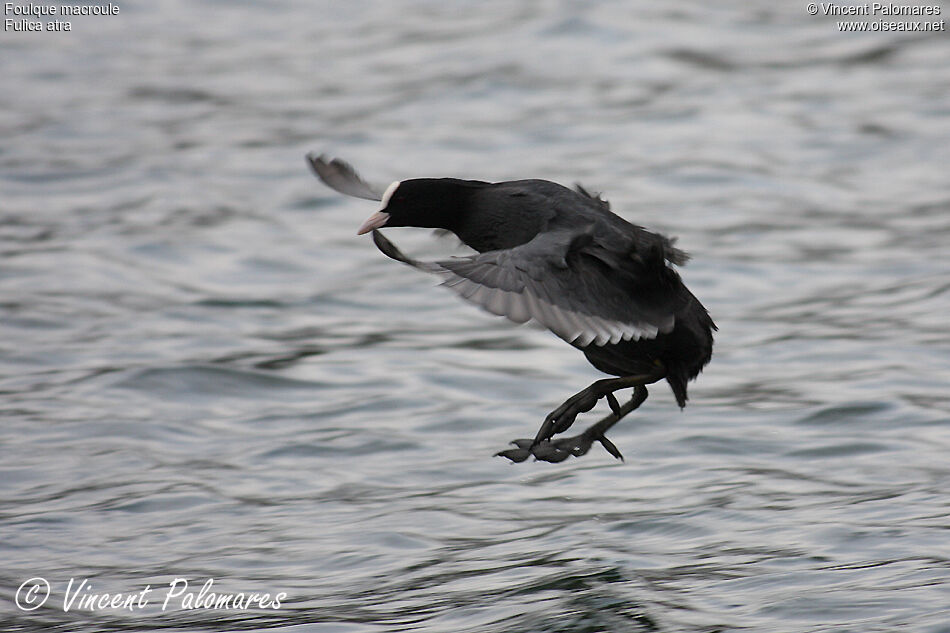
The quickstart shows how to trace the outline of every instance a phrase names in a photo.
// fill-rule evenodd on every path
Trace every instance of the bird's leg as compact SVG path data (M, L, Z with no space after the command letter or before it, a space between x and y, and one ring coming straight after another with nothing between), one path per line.
M645 401L648 395L647 388L643 385L637 385L634 389L634 394L631 400L620 409L621 416L614 412L587 428L583 433L575 436L544 441L535 445L531 450L536 459L552 462L560 462L572 455L578 457L587 453L594 442L598 440L612 456L623 461L623 456L614 444L605 437L605 433L625 415L637 408Z
M587 453L594 442L600 442L609 454L623 461L623 456L614 444L604 436L608 429L629 413L641 405L648 397L646 385L661 379L653 375L649 375L645 378L641 376L630 376L629 379L639 378L633 385L633 398L621 407L611 391L608 403L612 398L611 413L579 435L552 440L523 439L512 442L516 447L495 454L509 459L514 462L522 462L532 455L537 459L548 462L561 462L571 456L579 457Z
M612 410L616 413L619 407L613 392L624 388L640 386L652 383L664 377L665 372L657 371L653 373L598 380L571 397L547 416L534 440L534 445L549 439L554 435L566 431L573 423L579 414L590 410L595 406L599 399L606 396Z
M648 393L644 385L640 384L635 387L633 398L577 436L539 442L529 439L520 439L512 442L518 448L501 451L496 455L505 457L515 462L521 462L533 455L536 459L551 462L560 462L572 455L578 457L587 453L594 441L599 441L610 454L619 459L624 459L614 444L604 436L605 432L622 418L637 408L646 400Z

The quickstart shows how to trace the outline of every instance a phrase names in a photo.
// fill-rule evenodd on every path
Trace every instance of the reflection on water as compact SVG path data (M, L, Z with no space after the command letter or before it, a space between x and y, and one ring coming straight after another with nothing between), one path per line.
M794 6L544 2L447 5L421 2L233 4L174 2L122 7L119 17L77 19L70 34L3 33L0 170L0 384L4 422L0 431L0 620L8 630L283 629L298 631L772 631L947 629L950 414L946 325L950 279L944 251L950 234L950 68L941 34L839 34L833 22ZM664 386L614 432L625 464L602 452L561 464L507 464L490 456L510 439L532 434L548 410L599 375L554 336L478 313L423 277L387 260L354 231L373 205L336 196L313 181L302 158L310 150L339 152L377 181L436 174L492 179L542 177L603 192L632 221L676 235L694 258L682 273L720 325L716 354L682 414ZM161 597L176 577L226 593L287 592L280 609L161 610ZM88 579L95 592L132 593L150 586L155 599L143 610L62 610L69 578ZM21 612L12 600L21 582L39 575L52 583L48 604ZM413 255L456 252L455 242L404 229L394 236Z

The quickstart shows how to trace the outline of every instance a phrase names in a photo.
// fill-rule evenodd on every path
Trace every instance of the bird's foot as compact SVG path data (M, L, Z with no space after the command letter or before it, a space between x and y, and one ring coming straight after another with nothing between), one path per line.
M585 455L589 450L595 441L599 441L612 456L623 461L623 456L614 444L602 434L591 433L592 428L576 436L549 440L538 441L529 439L517 439L512 442L517 448L505 450L495 454L509 459L517 464L524 461L532 455L536 460L559 463L571 456L578 457Z

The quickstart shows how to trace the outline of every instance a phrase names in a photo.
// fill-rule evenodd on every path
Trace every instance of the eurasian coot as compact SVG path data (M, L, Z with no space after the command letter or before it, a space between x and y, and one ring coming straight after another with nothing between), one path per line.
M578 186L576 191L546 180L523 180L493 183L449 178L426 178L396 181L384 189L367 184L350 165L339 159L307 155L312 170L327 186L347 195L381 201L381 208L364 222L357 233L372 232L375 245L388 257L444 278L444 284L472 303L518 323L534 320L583 352L594 368L617 377L598 380L566 401L547 416L534 439L514 439L515 448L497 453L518 463L530 456L554 463L585 454L596 440L612 455L622 460L620 452L604 433L647 398L647 385L665 378L682 408L687 402L687 382L696 377L711 358L715 325L698 299L686 287L672 265L683 265L688 257L668 238L632 224L611 212L608 202ZM480 254L435 262L421 262L407 257L379 232L379 228L405 226L447 229ZM577 436L553 439L572 425L577 415L591 410L603 396L613 412ZM613 392L633 387L633 399L621 406Z

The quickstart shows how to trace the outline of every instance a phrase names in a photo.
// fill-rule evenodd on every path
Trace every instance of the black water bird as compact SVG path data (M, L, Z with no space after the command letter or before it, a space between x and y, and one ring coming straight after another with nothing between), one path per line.
M386 256L443 278L444 284L472 303L520 324L533 319L582 352L596 369L616 377L599 380L571 397L547 416L534 439L514 439L515 448L497 453L518 463L533 455L536 459L554 462L585 454L594 442L600 442L610 454L622 460L621 452L604 435L616 422L642 404L647 397L647 385L666 378L681 409L687 402L687 382L696 377L711 358L715 325L700 301L687 289L673 265L683 265L688 257L668 238L632 224L611 212L608 202L578 186L576 191L545 180L523 180L493 183L449 178L425 178L397 181L384 189L365 182L347 162L310 154L306 158L317 176L328 186L350 196L381 201L381 209L369 217L358 230L358 235L372 231L375 244ZM406 256L377 230L405 226L447 229L480 254L434 262L421 262ZM612 412L577 436L553 439L568 429L579 414L590 410L605 397ZM633 387L632 399L621 406L613 392Z

